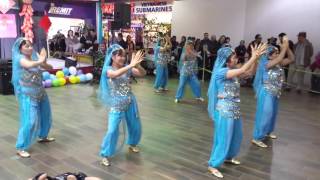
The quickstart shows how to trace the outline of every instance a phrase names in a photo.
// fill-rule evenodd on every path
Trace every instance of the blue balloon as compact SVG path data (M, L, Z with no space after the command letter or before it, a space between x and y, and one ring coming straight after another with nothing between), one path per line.
M83 73L83 72L80 68L77 72L77 75L82 75Z
M84 76L86 76L86 80L89 81L91 81L93 78L93 74L92 73L88 73Z
M42 73L43 80L46 80L50 79L50 73L46 71Z
M87 79L85 75L83 74L81 74L80 76L79 74L80 82L82 82L82 83L87 81Z
M52 74L50 74L50 79L52 80L56 79L56 76Z
M62 70L65 76L69 76L70 72L69 74L69 69L65 67L66 68L62 68L64 69Z

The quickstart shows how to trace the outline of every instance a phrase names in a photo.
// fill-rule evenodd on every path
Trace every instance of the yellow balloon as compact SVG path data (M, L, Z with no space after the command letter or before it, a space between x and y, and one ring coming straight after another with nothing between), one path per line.
M66 80L63 78L58 78L59 82L60 87L61 86L64 86L66 84Z
M80 83L80 81L81 81L79 76L76 76L76 80L77 82L75 83Z
M57 71L56 73L56 77L59 78L63 78L64 76L64 75L63 71Z
M72 75L72 76L69 77L69 80L71 84L73 84L77 83L77 81L76 77Z

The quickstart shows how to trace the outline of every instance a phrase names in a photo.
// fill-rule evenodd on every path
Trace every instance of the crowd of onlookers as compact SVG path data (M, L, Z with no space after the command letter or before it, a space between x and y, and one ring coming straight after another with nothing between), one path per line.
M49 40L49 43L50 55L56 57L61 57L65 55L66 54L72 54L80 52L88 54L88 53L92 51L97 50L98 46L97 37L96 33L94 29L90 29L90 30L83 32L80 36L80 32L73 32L73 30L69 30L66 37L63 33L59 31L54 35L52 39Z
M177 63L179 60L186 41L193 41L195 50L201 54L202 59L199 59L198 63L199 71L198 75L200 79L209 80L211 75L210 72L213 68L218 50L222 47L231 47L231 38L222 34L218 39L215 34L210 36L205 32L202 39L191 37L182 36L179 42L175 36L171 37L173 63L169 63L168 67L170 76L177 74ZM300 94L304 81L305 71L309 71L310 67L313 72L316 72L320 67L320 55L316 56L316 61L311 65L313 53L313 47L311 42L307 38L307 32L299 32L297 40L295 43L291 40L289 42L290 49L295 53L295 61L290 65L291 69L291 74L289 77L289 65L285 66L284 65L286 90L290 90L290 86L287 84L293 84L293 80L296 79L296 89ZM69 30L67 36L59 32L49 41L51 55L60 57L66 53L72 54L79 52L88 53L92 50L94 51L98 49L97 36L95 30L91 29L81 34ZM132 54L135 50L144 49L143 41L139 37L134 41L130 35L123 37L123 33L118 33L117 36L114 36L111 43L117 43L123 47L127 52L128 59L131 59ZM249 47L252 45L258 45L263 42L263 37L258 33L251 42L247 46L245 41L241 40L238 46L234 48L239 60L239 65L242 65L251 55L251 50ZM283 37L287 34L281 33L276 37L271 37L266 40L268 44L280 48L279 44ZM319 82L317 75L312 75L311 86L320 91ZM242 85L251 85L253 77L249 77L247 80L241 81Z
M294 52L295 56L295 60L291 65L291 74L289 77L289 65L284 66L285 76L285 89L289 91L294 83L294 79L296 79L296 84L295 86L298 93L300 93L303 87L305 74L311 69L315 73L320 67L320 52L316 58L315 62L312 65L313 48L312 44L307 38L307 32L300 32L297 36L297 41L294 43L291 39L289 42L290 49ZM195 50L200 53L204 60L199 60L198 64L200 68L204 68L208 70L212 70L214 65L218 50L222 47L231 47L230 41L230 37L223 35L217 39L215 35L212 35L209 39L209 34L204 32L204 36L202 40L198 39L194 37L186 37L184 35L178 43L175 36L172 37L172 50L177 58L178 60L181 53L181 50L188 39L194 41L195 46ZM238 46L235 47L235 51L238 57L240 66L251 56L251 48L248 48L252 45L258 45L263 42L263 38L260 34L256 34L254 38L255 39L246 46L245 40L241 40ZM282 38L287 34L283 33L279 33L278 37L271 37L267 39L267 43L276 47L280 48L279 44L282 40ZM312 79L311 84L312 89L320 92L319 75L312 75ZM203 74L206 81L210 78L210 74L207 70L203 73L198 73L201 79ZM249 78L241 83L244 85L251 85L254 77L249 77Z
M179 60L186 41L193 41L194 43L195 50L201 54L202 58L198 62L199 71L198 75L200 79L209 80L211 75L210 72L213 68L218 50L222 47L231 47L231 38L222 34L218 39L215 34L210 36L205 32L202 39L191 37L182 36L180 41L177 41L176 35L171 37L172 51L173 60L177 62L172 64L169 63L169 74L173 75L178 72L176 70L176 65ZM297 39L295 43L291 39L289 42L290 49L295 53L295 60L291 65L284 66L285 76L285 89L289 91L291 89L289 85L293 85L294 79L296 79L296 88L298 93L300 93L303 87L305 74L311 69L315 73L320 67L320 53L316 57L316 61L311 65L313 54L313 47L311 42L307 38L307 32L301 32L297 35ZM238 46L234 48L239 60L239 65L242 65L251 55L251 45L258 45L263 42L264 42L261 34L257 34L247 46L245 41L241 40ZM126 49L129 55L136 49L141 49L143 45L136 46L129 34L124 41L123 34L119 33L115 42L121 45L125 49ZM279 45L286 33L281 33L276 37L269 37L266 42L270 45L280 48ZM318 76L316 75L312 75L311 87L317 87L320 92ZM254 77L248 77L248 79L241 82L244 85L251 86ZM291 74L289 77L289 66L291 67ZM205 68L204 72L202 68Z

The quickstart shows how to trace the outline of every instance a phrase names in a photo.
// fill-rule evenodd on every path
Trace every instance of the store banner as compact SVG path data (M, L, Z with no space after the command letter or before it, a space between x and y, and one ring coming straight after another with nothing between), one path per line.
M0 38L16 38L17 36L16 18L14 14L0 14Z
M49 11L47 12L50 14L64 15L67 16L71 15L71 13L73 9L74 8L59 7L50 7Z
M149 1L151 2L136 2L134 6L133 13L134 14L144 14L153 13L168 12L172 12L173 8L173 6L172 2L168 1L159 1L155 2Z
M102 12L104 19L113 20L114 20L114 4L112 3L105 3L101 5Z

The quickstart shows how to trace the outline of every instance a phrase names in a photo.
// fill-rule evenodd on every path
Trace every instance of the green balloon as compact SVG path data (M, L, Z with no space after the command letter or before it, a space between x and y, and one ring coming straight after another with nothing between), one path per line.
M54 79L56 80L53 80L52 84L55 88L56 87L60 86L60 82L59 79Z

